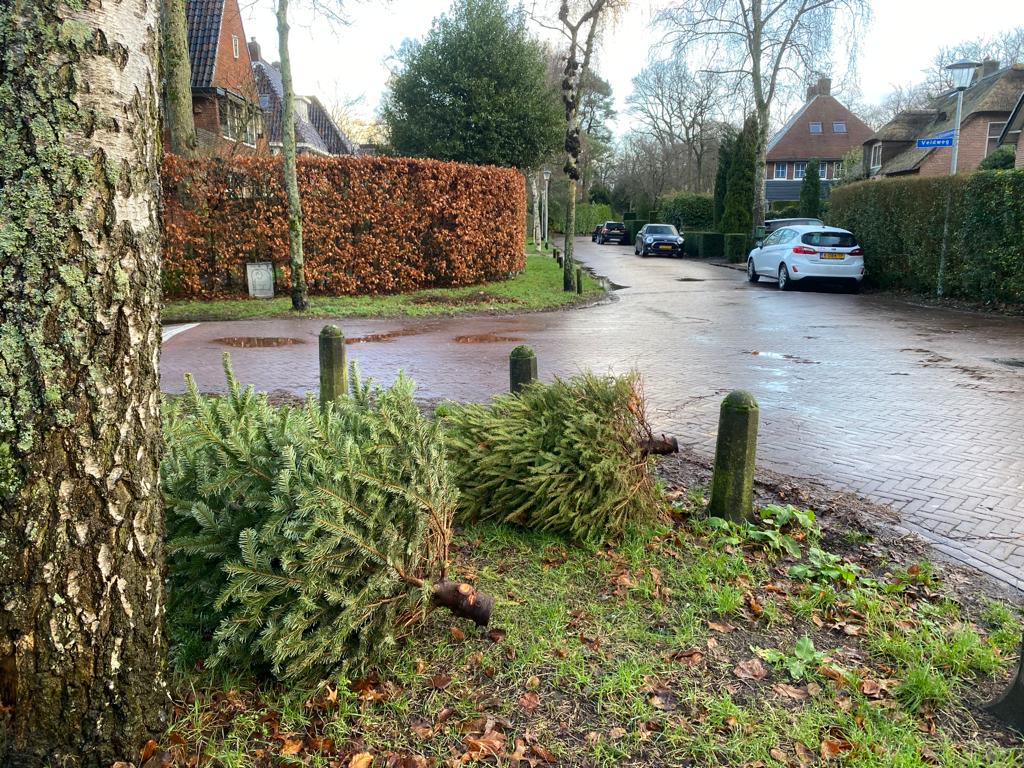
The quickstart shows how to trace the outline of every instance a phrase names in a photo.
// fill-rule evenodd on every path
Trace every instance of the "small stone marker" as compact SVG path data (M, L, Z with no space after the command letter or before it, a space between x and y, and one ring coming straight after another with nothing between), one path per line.
M983 708L1008 725L1019 733L1024 734L1024 642L1022 642L1021 655L1016 673L1007 690L996 700Z
M583 295L583 277L581 268L577 267L575 275L575 285L576 291L578 295Z
M336 401L347 394L347 369L345 337L341 329L335 325L326 325L321 331L319 337L320 391L320 403L322 408L329 402Z
M257 298L274 298L274 271L272 262L251 262L246 264L247 284L250 297Z
M753 484L755 465L759 410L756 400L749 392L738 390L730 393L723 401L721 407L709 512L711 516L737 521L749 519L753 512Z
M515 394L522 390L529 383L537 379L537 359L533 350L529 346L521 345L516 347L511 351L509 360L510 372L510 392Z

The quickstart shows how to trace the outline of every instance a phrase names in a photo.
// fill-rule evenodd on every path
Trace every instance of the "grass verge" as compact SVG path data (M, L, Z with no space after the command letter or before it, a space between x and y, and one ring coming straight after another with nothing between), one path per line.
M180 678L174 724L168 736L175 765L454 766L477 762L497 765L801 767L822 764L871 768L942 766L1004 768L1022 765L1024 754L1001 727L979 710L978 703L1000 688L1020 636L1021 617L1006 605L961 599L927 562L901 565L861 531L839 537L823 533L810 516L789 507L776 507L757 524L732 525L706 518L704 488L674 488L665 501L665 523L629 534L614 547L571 547L558 538L486 524L462 530L457 540L455 570L495 596L495 626L484 632L437 611L415 640L398 651L393 663L368 680L326 680L315 691L273 689L193 671Z
M584 295L562 291L562 271L549 254L543 254L530 244L526 258L526 269L509 280L451 289L433 289L404 294L380 296L310 296L310 310L298 314L291 310L290 298L286 296L270 299L185 300L165 302L161 320L165 324L288 317L328 318L333 317L375 317L452 315L472 313L512 313L559 309L590 302L604 294L604 288L584 271Z

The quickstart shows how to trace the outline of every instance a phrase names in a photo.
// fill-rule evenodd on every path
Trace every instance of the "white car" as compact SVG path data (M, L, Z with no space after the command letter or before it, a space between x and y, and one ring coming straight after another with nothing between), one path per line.
M864 253L853 234L846 230L819 225L793 225L776 230L766 237L748 256L747 271L748 280L754 284L762 277L777 279L780 290L791 290L796 282L805 280L842 281L854 292L858 292L865 273Z

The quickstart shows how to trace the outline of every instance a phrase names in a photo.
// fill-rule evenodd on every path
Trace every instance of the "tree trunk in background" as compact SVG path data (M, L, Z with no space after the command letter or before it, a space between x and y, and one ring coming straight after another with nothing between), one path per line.
M566 219L565 248L565 256L563 264L563 291L575 291L575 273L573 249L576 224L577 194L577 181L571 175L568 184Z
M754 180L753 223L755 229L764 224L765 216L765 190L769 115L769 109L767 104L760 104L756 111L758 125L756 133L757 139L755 157L756 155L756 164Z
M535 171L530 174L531 189L533 200L533 240L536 247L539 248L542 242L541 205L541 199L539 191L538 175L539 171Z
M279 51L283 89L282 132L284 177L288 203L288 221L290 256L292 309L301 311L308 308L308 290L304 272L304 261L302 235L302 211L297 176L297 155L294 122L294 92L288 45L289 29L287 18L288 0L277 0L277 24L279 39Z
M164 527L159 475L160 431L158 368L160 337L159 123L158 100L159 3L146 0L75 4L54 0L8 0L0 5L0 232L0 596L0 765L108 768L117 760L138 762L142 745L166 729L163 551Z
M170 149L175 154L186 157L194 155L197 143L194 122L191 88L191 74L187 35L187 22L185 10L185 0L163 0L163 37L161 53L165 83L165 118L170 141Z

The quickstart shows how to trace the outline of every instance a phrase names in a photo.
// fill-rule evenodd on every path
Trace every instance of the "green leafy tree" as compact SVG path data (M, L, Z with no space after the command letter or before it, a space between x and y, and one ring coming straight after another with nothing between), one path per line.
M449 12L436 19L424 41L405 44L399 54L402 70L394 77L380 115L390 134L390 145L397 154L523 168L537 167L560 143L562 113L557 94L547 82L544 49L529 35L523 11L510 9L506 0L456 0Z
M801 184L800 199L800 217L817 218L821 211L821 185L819 160L811 159L806 166L804 179Z
M756 115L751 114L745 121L742 130L736 139L730 161L721 227L722 231L728 233L751 233L754 226L753 207L755 196L755 183L757 156L758 130L758 121Z
M718 154L718 164L714 184L713 201L714 205L713 212L714 225L720 231L725 208L725 201L728 184L728 176L737 139L737 135L732 128L728 128L722 138Z
M1005 145L1000 147L982 160L978 167L978 170L1009 170L1015 168L1015 151L1013 146ZM1024 151L1023 148L1016 151Z

